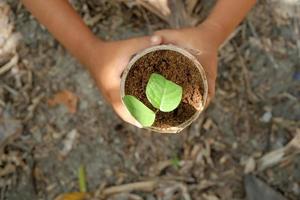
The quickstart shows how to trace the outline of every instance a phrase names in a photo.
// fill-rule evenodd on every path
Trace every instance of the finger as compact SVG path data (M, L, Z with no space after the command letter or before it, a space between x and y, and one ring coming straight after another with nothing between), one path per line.
M206 104L208 106L214 97L215 95L215 82L213 81L209 81L208 86L208 96Z
M208 69L204 72L206 72L206 74L208 81L208 99L206 105L207 106L208 106L214 97L215 96L215 92L216 76L216 72L212 72L211 69ZM213 69L217 66L211 65L212 66L212 70Z
M128 56L120 58L121 59L120 62L124 64L121 65L118 65L117 68L118 73L121 74L129 61L130 61L131 57L132 56L142 50L148 48L152 46L158 45L162 43L162 37L160 36L145 36L147 37L142 37L134 38L122 41L120 42L124 42L121 44L125 44L125 48L123 50L123 54L128 55Z
M162 43L162 37L161 36L153 35L154 36L150 36L150 45L153 46L158 45Z
M152 35L154 36L150 36L135 38L131 39L127 41L129 45L128 46L129 48L127 50L130 55L134 54L142 50L152 46L158 45L162 43L162 37L157 35Z
M159 36L163 37L162 38L162 42L167 44L171 43L172 44L176 44L180 43L182 39L179 31L175 30L167 29L168 30L163 30L154 32L154 35Z

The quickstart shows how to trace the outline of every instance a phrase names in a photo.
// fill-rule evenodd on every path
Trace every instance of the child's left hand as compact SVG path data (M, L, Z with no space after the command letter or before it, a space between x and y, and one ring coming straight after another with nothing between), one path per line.
M206 107L214 96L215 92L215 85L217 74L217 54L219 43L216 41L220 41L216 38L217 36L213 34L217 31L215 27L211 26L204 24L206 25L200 25L199 27L174 30L163 30L155 32L155 36L156 35L162 36L163 42L165 44L173 44L188 49L195 50L200 53L196 56L201 64L204 68L207 76L208 82L208 101Z

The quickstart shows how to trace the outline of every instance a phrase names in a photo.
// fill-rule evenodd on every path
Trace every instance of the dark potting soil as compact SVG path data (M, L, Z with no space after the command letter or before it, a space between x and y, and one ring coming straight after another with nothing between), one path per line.
M156 114L156 119L153 125L155 127L166 128L179 125L187 120L196 112L196 108L200 101L202 101L203 87L201 79L201 75L194 63L185 56L175 51L165 50L158 50L160 51L150 52L138 60L136 62L132 67L127 76L125 84L125 95L132 95L136 97L148 107L154 111L156 110L147 99L146 94L146 86L151 74L155 72L183 87L183 99L179 106L173 112L164 112L158 111Z

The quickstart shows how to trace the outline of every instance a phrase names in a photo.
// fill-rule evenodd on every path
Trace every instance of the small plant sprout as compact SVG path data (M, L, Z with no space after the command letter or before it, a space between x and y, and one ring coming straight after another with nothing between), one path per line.
M171 159L171 162L172 166L173 166L178 170L180 166L180 161L181 161L177 155L175 156Z
M156 116L156 112L160 111L165 112L170 112L176 109L180 103L182 99L182 87L171 81L167 79L161 75L156 73L152 73L150 77L146 87L146 96L149 101L156 110L154 111L150 109L139 100L135 97L131 95L124 95L123 100L128 110L135 119L144 127L150 127L154 123Z

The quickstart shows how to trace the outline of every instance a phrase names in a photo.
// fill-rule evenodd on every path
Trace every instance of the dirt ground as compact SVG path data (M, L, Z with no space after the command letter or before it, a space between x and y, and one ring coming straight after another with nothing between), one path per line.
M17 49L1 57L0 51L0 132L1 139L0 178L1 199L17 200L40 199L51 200L63 193L79 191L77 172L80 165L86 168L88 189L95 196L111 186L116 186L143 181L154 181L156 186L146 191L139 189L111 195L105 199L126 199L169 200L173 199L228 200L246 200L246 174L254 175L289 200L300 200L300 149L297 137L300 133L300 9L296 6L279 7L278 0L260 1L234 34L232 39L220 50L216 96L207 110L190 127L179 134L159 134L136 128L121 121L104 100L87 72L25 9L17 0L6 0L11 10L6 14L13 26L12 32L21 34ZM89 1L75 0L74 6L96 34L107 40L114 40L148 34L155 30L168 27L168 24L143 8L129 1L125 3L120 1L94 0ZM61 91L70 91L72 100L77 100L77 108L73 113L64 105L51 106L48 101ZM204 17L209 11L208 7L202 6L197 17ZM12 67L1 73L2 66L12 61ZM267 153L275 151L275 157Z

